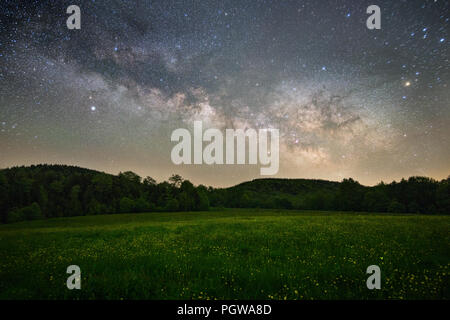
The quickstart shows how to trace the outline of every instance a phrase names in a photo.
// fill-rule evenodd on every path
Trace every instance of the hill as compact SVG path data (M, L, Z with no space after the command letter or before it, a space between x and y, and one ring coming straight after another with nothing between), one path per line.
M218 188L197 186L177 175L173 175L166 181L158 183L150 177L142 178L129 170L115 175L79 167L62 165L35 165L27 167L16 167L0 170L0 219L2 223L53 217L138 212L167 211L189 211L208 210L210 206L234 208L265 208L350 211L422 213L431 214L437 213L446 214L450 213L450 178L439 181L424 177L412 177L388 184L381 183L373 187L367 187L350 178L339 182L303 179L258 179L227 188Z
M270 192L275 193L279 192L280 193L296 195L296 194L310 192L316 190L336 191L340 183L338 182L324 180L304 179L284 179L266 178L264 179L257 179L239 184L230 189L247 190L257 192L267 191Z
M431 213L450 213L450 190L448 178L439 182L433 179L424 177L410 177L410 178L388 184L381 183L372 187L363 186L353 179L345 179L341 182L337 182L322 180L298 179L258 179L240 184L229 188L210 190L209 197L211 205L222 207L265 208L275 208L292 209L358 211L387 212Z

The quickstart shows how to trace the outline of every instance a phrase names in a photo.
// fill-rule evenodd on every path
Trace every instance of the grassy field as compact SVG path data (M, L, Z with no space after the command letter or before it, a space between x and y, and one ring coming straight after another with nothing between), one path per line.
M188 213L156 213L90 216L27 222L0 226L0 299L419 299L449 299L450 235L450 216L441 216L307 212L271 210L228 210ZM366 286L366 267L374 264L380 266L382 274L382 290L368 290ZM81 290L67 290L66 285L66 268L73 264L80 266L82 275Z

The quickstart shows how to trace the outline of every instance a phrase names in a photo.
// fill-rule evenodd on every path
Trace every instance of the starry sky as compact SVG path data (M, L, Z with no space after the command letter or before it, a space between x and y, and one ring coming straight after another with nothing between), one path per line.
M260 165L173 165L169 155L175 143L170 141L171 132L178 128L192 129L194 120L202 120L205 127L224 128L276 128L280 130L280 169L276 177L340 180L351 176L366 186L418 175L442 179L450 175L450 91L448 87L449 74L449 0L407 1L398 0L272 1L248 0L226 1L203 0L125 1L91 0L18 1L3 0L0 10L0 167L48 163L76 165L115 174L129 170L162 181L175 172L197 184L227 186L260 177ZM367 7L373 3L381 7L381 30L370 30L366 28ZM73 3L81 8L81 30L68 30L66 8Z

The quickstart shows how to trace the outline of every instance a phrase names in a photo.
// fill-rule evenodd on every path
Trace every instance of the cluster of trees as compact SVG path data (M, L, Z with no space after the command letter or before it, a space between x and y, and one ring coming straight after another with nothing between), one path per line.
M121 173L117 176L77 167L58 165L38 165L29 167L18 167L0 170L0 219L3 223L52 217L138 212L161 211L192 211L209 209L209 202L206 187L202 186L195 187L190 181L184 179L178 175L171 176L168 181L158 183L150 177L143 179L131 171Z
M389 184L381 183L373 187L366 187L351 179L345 179L341 182L318 180L292 179L258 179L227 188L218 189L201 185L197 186L177 175L173 175L166 181L158 183L150 177L142 178L130 171L122 173L116 176L92 170L77 167L60 165L39 165L28 167L17 167L0 170L0 221L4 223L53 217L121 213L161 211L188 211L209 210L210 205L216 207L241 208L264 208L384 212L438 214L450 214L450 177L441 181L423 177L413 177Z
M407 180L403 179L399 182L393 182L389 184L381 183L373 187L363 186L353 179L344 179L341 183L321 180L287 179L260 179L245 183L226 189L216 189L210 190L209 198L212 206L225 207L298 209L307 210L328 210L410 213L438 214L450 214L450 177L441 181L437 181L433 179L424 177L412 177Z

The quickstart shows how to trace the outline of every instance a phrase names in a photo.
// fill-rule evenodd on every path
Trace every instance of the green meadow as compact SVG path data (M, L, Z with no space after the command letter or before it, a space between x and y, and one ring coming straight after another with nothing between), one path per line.
M299 211L246 209L227 209L202 212L123 214L74 217L22 222L0 226L0 299L288 299L449 299L450 235L450 216ZM81 269L81 290L69 290L66 286L67 275L66 270L69 265L78 265ZM368 290L366 268L372 264L381 267L381 290Z

